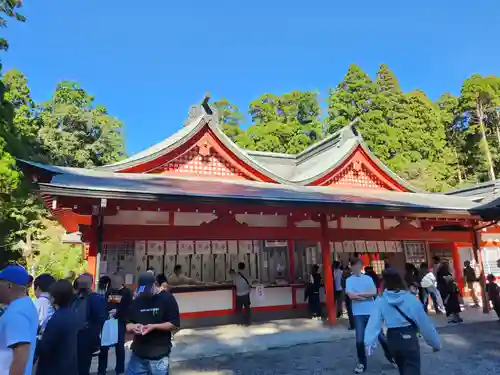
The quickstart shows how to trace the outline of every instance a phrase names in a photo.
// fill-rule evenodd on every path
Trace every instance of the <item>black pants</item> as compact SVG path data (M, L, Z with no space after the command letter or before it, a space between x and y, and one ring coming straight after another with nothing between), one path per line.
M494 311L495 311L499 319L500 319L500 298L498 298L492 301Z
M340 291L335 291L334 296L336 305L336 309L337 317L341 317L343 313L343 309L344 293L342 290L338 290Z
M390 328L387 332L387 339L390 351L398 368L400 375L420 375L421 371L420 348L416 329L412 327L403 327L399 328Z
M78 333L77 345L78 351L77 355L78 365L78 375L89 375L91 366L93 353L98 349L99 338L92 334L87 331L82 331Z
M115 370L116 374L125 374L125 332L126 330L124 322L118 321L118 344L114 345L116 358ZM108 360L108 354L110 347L101 347L99 352L98 371L98 375L106 374L107 370Z
M241 324L242 323L248 325L251 323L250 297L250 293L242 296L236 296L236 313L239 315ZM244 311L243 313L243 309L244 307Z
M349 298L347 294L345 294L345 302L346 308L348 315L349 323L349 327L352 329L354 329L354 318L352 312L352 302L350 298Z
M321 317L321 305L319 292L313 292L308 296L308 300L309 312L311 317Z

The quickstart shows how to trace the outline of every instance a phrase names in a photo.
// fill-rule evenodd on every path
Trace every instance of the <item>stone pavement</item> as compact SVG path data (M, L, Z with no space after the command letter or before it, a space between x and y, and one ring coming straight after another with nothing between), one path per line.
M296 346L288 348L279 348L263 352L245 353L171 363L171 374L180 375L294 375L353 374L353 369L357 361L354 338L345 340ZM475 324L453 325L439 329L442 345L442 350L435 354L421 339L422 374L429 375L500 375L500 325L496 322ZM368 361L367 374L380 375L398 375L395 366L389 364L384 357L379 347Z
M303 344L323 343L353 338L355 333L347 329L346 319L341 319L337 325L330 327L322 322L308 319L294 319L290 320L282 320L253 325L249 327L230 325L196 329L184 329L176 334L171 356L171 363L197 359L214 357L244 353L251 353L264 351L277 348L287 348ZM468 308L461 313L465 324L497 321L496 313L484 314L481 309ZM445 316L439 315L431 315L437 327L445 327L449 325ZM110 349L109 364L109 370L113 369L115 360L114 351ZM95 357L92 369L95 373L97 369L97 359ZM130 353L127 349L127 358Z

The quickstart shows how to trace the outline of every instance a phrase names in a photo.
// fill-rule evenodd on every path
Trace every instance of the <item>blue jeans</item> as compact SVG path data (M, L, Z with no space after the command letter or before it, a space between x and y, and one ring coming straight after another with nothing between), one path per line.
M359 315L353 317L356 337L356 345L358 360L359 363L367 367L367 359L365 349L364 340L365 332L368 321L370 317L369 315ZM388 361L392 363L393 359L388 347L386 338L381 331L378 338L378 339L384 351L384 354Z
M156 360L144 359L137 357L133 352L127 368L126 375L169 375L169 356Z

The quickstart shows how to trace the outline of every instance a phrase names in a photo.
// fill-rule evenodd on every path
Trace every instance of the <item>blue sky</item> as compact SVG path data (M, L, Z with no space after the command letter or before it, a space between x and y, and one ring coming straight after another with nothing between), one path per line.
M423 89L434 99L447 90L457 94L463 79L474 73L500 75L500 1L437 0L401 1L270 0L237 1L221 0L204 1L198 0L151 0L143 3L129 0L69 0L63 1L25 0L24 13L28 18L26 25L10 21L8 30L1 30L11 45L10 51L1 55L4 69L17 68L26 74L35 100L41 101L49 98L57 82L64 79L77 81L115 116L124 121L127 149L131 154L160 141L181 127L191 105L201 100L207 90L216 98L226 97L246 112L249 102L263 93L282 93L293 90L319 90L325 97L327 88L335 86L342 78L349 64L356 63L373 76L379 64L386 63L397 75L404 90Z

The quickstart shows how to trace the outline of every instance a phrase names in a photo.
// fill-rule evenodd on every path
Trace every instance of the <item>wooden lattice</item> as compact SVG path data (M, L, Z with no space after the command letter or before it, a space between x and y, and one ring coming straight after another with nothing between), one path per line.
M223 158L216 151L211 150L209 154L205 156L200 154L198 147L194 147L175 159L170 161L159 168L155 169L152 173L168 173L185 174L207 176L213 176L244 179L245 175Z
M362 163L357 169L354 164L355 163L351 163L339 173L329 180L326 185L336 185L340 186L353 187L373 189L387 189L384 183L377 177Z

